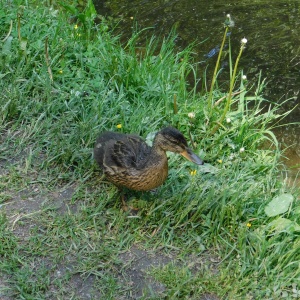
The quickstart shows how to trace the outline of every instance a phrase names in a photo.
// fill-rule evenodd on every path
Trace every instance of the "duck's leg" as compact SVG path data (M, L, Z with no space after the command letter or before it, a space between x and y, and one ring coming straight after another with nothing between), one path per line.
M122 205L122 210L126 212L128 211L133 214L136 215L139 210L140 209L130 205L127 205L126 200L126 190L121 188L120 191L120 198Z
M126 212L128 211L128 207L125 200L125 193L124 189L121 189L120 192L120 196L122 204L122 210Z

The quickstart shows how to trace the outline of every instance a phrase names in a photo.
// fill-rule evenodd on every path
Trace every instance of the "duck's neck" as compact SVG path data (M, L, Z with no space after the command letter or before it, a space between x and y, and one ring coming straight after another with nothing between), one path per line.
M158 186L163 183L166 178L168 174L168 161L166 153L162 148L157 145L153 144L153 146L145 164L145 169L148 173L151 169L151 174L157 178L155 180L156 184L154 185Z
M153 145L151 148L151 150L147 158L146 159L145 164L150 167L152 166L154 167L158 165L163 166L166 164L167 164L167 156L165 150L163 150L161 146L154 140Z
M154 143L151 149L150 155L151 157L153 156L158 158L159 157L163 158L163 159L167 157L166 155L166 151L162 149L159 145L155 144Z

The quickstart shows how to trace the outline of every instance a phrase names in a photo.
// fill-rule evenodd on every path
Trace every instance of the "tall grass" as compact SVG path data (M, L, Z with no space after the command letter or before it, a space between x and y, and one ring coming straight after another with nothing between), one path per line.
M50 254L57 260L70 252L78 258L76 268L80 274L94 274L102 279L97 266L101 260L102 270L113 270L117 254L133 243L153 248L179 249L184 258L192 253L199 255L211 251L216 252L221 259L217 275L198 274L191 281L186 274L179 274L175 281L185 277L188 285L170 289L169 296L189 295L198 282L205 291L207 279L217 284L208 287L223 298L234 299L279 299L281 293L287 291L291 296L293 284L299 284L299 233L296 226L299 222L299 201L295 200L283 216L294 223L294 229L269 225L279 216L268 218L263 209L274 197L290 192L280 179L278 160L280 156L277 140L271 130L273 123L284 116L277 113L278 105L270 105L260 93L261 81L253 88L249 89L238 70L238 62L231 70L232 81L229 93L212 88L208 93L196 93L197 71L191 60L191 48L176 52L174 33L159 41L152 36L144 46L138 45L139 32L135 32L124 45L110 30L109 23L103 19L97 26L93 21L95 16L91 1L84 11L79 13L74 6L60 6L59 2L53 4L19 1L18 4L1 2L1 43L1 82L2 95L0 99L1 159L25 158L22 170L17 171L19 177L24 178L33 172L37 173L34 183L39 182L46 188L76 182L77 188L72 201L81 203L82 207L77 214L62 218L50 209L42 211L41 219L36 220L38 226L24 245L15 239L13 233L9 234L6 224L1 227L1 240L8 242L1 252L1 271L10 274L12 283L20 288L13 291L18 295L31 295L34 299L49 289L49 275L44 268L39 269L44 282L40 283L31 278L31 285L26 291L23 272L28 273L30 261L23 263L13 257L31 248L34 259ZM116 191L113 186L98 182L91 154L96 135L100 132L109 129L136 133L145 136L168 124L176 126L188 137L198 153L208 162L194 172L194 166L170 154L170 177L155 195L148 195L151 201L145 200L145 195L136 196L140 209L138 215L129 218L117 209ZM170 267L153 271L154 276L168 283L174 268ZM2 188L14 180L1 177ZM95 252L89 253L86 239L94 246ZM189 74L195 78L195 86L186 81ZM72 23L70 11L78 15ZM296 200L300 191L292 191ZM271 143L271 147L261 147L267 142ZM37 237L43 240L48 248L41 244ZM218 81L216 72L212 81ZM13 188L17 190L18 178ZM8 221L3 217L1 225ZM97 241L101 239L103 243L101 247ZM12 256L8 263L7 253Z

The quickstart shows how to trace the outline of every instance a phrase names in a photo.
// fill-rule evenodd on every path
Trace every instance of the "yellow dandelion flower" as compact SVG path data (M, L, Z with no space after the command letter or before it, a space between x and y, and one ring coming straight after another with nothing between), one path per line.
M220 159L218 160L216 161L221 164L223 162L222 159Z
M197 172L197 170L192 170L190 173L191 176L195 176Z
M76 30L77 30L79 26L76 24L74 26L75 31Z
M61 74L63 73L63 70L61 70L57 71Z
M119 129L121 129L122 128L122 124L118 124L115 126Z
M247 225L245 225L249 228L253 225L251 223L247 223Z

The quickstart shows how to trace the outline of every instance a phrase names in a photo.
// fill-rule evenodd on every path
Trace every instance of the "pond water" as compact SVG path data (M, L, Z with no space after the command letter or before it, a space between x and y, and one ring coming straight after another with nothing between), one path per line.
M136 23L139 28L151 27L147 32L147 36L168 34L174 25L178 34L177 43L178 48L183 48L195 41L197 45L195 49L197 59L204 62L204 69L207 65L213 69L215 62L216 56L205 61L205 54L221 43L224 31L223 24L228 13L235 22L235 26L232 30L231 39L233 49L239 50L240 40L244 37L248 39L247 47L242 57L240 65L249 80L255 82L261 70L268 83L265 93L265 98L278 103L290 98L283 108L286 110L294 109L290 115L286 118L286 122L300 122L300 39L300 0L242 0L238 1L222 0L112 0L108 1L100 0L94 0L95 7L99 14L111 16L119 21L119 31L124 36L130 36ZM292 180L300 170L300 125L289 125L277 130L276 133L281 143L289 146L286 163L291 169L290 176Z

